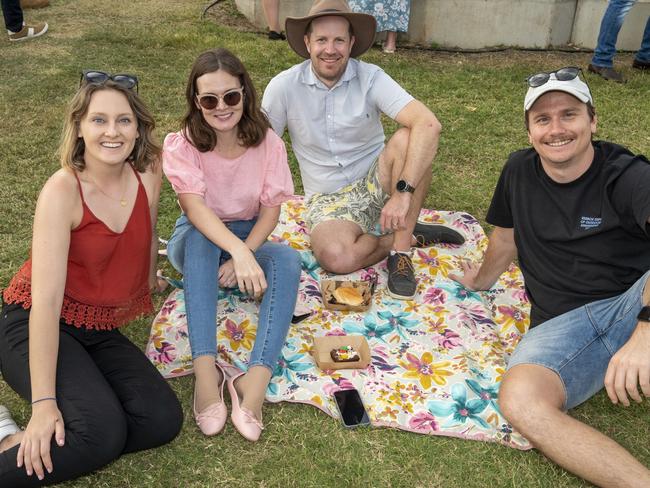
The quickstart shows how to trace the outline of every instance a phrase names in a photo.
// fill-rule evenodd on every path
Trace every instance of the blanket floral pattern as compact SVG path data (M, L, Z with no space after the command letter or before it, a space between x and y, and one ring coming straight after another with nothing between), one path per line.
M520 270L513 264L490 291L478 293L466 290L448 277L448 273L458 269L462 258L480 260L488 240L476 219L466 213L422 210L420 220L452 226L466 237L464 246L441 245L415 250L413 260L418 281L418 292L414 300L396 301L385 292L386 268L385 260L371 268L349 275L349 279L378 279L371 307L366 313L329 311L322 307L319 280L330 276L319 267L309 249L309 242L302 218L304 208L302 198L297 198L284 204L279 224L271 238L288 244L302 253L303 270L296 313L313 312L309 318L292 326L267 392L269 402L290 401L314 405L333 417L339 417L331 394L336 390L354 387L360 392L374 426L389 426L419 433L497 442L519 449L529 449L531 445L504 420L496 402L506 360L527 328L529 307ZM192 373L191 355L185 317L185 307L182 289L171 293L154 321L146 354L166 378ZM219 364L244 369L255 338L257 304L251 299L232 291L219 294L218 334ZM364 370L320 371L311 356L313 336L361 334L369 341L372 363Z

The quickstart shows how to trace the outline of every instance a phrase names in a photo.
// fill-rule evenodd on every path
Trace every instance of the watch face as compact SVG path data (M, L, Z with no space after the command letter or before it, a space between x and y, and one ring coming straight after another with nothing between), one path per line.
M409 185L405 180L399 180L396 185L396 187L397 191L402 192L413 192L414 188Z

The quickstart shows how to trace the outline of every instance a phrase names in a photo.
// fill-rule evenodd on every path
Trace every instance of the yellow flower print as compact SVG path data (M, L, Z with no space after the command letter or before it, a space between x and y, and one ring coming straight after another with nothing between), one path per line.
M433 357L430 352L425 352L420 359L408 352L406 356L409 363L400 362L402 366L408 371L403 375L406 378L414 378L419 380L424 389L431 389L432 381L439 385L445 385L447 382L446 378L454 373L444 369L452 364L448 361L444 361L436 363L432 363Z
M246 350L251 350L256 334L256 328L252 325L248 319L245 320L238 325L237 323L230 319L226 319L219 330L218 337L220 339L225 339L229 341L230 347L233 351L237 351L241 347Z
M518 308L509 306L502 305L497 307L498 313L495 318L495 322L501 325L501 333L505 332L513 326L522 334L525 334L528 324L528 319L527 315L521 312Z
M495 382L501 382L503 374L505 374L506 370L505 369L500 367L496 367L495 370L498 375L495 379Z

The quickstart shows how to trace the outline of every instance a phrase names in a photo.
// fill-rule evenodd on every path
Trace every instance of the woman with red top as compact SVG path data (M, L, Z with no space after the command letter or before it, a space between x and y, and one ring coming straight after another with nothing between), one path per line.
M183 274L185 303L196 384L193 409L197 424L204 435L216 435L223 430L228 416L222 393L227 379L217 362L216 313L219 288L238 288L242 293L261 298L255 341L246 370L230 378L227 383L232 403L231 419L237 431L250 441L257 441L262 431L262 405L292 319L300 277L300 254L287 245L266 241L278 222L281 204L293 195L293 185L284 143L271 129L266 116L261 112L253 83L241 61L228 50L221 48L201 53L192 67L186 89L187 110L182 130L166 137L163 150L163 169L178 197L183 213L177 222L167 250L170 263Z
M0 366L4 380L32 405L32 415L24 432L13 436L13 444L0 453L0 487L39 486L72 479L106 465L124 453L156 447L172 440L182 425L182 410L173 392L139 348L119 332L117 328L152 309L150 289L156 285L154 266L156 247L154 231L161 180L160 148L151 137L155 122L137 95L137 78L91 71L84 73L82 83L68 110L60 151L62 167L45 184L36 204L31 255L3 292L4 303L0 320Z

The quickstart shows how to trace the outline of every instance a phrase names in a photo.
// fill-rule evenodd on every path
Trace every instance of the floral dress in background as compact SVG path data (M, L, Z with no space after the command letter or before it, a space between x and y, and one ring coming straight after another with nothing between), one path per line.
M377 32L387 31L404 32L408 31L410 8L410 0L387 0L383 1L361 0L349 0L348 2L350 7L353 11L366 13L375 16L377 23Z

